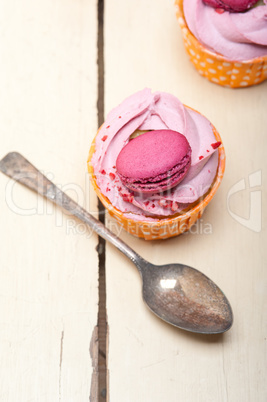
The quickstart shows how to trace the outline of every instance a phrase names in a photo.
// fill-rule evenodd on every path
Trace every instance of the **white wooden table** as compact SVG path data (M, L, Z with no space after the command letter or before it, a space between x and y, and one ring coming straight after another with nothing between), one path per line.
M97 200L89 185L86 163L89 146L98 126L97 101L101 95L105 106L105 113L132 93L145 87L172 93L184 103L198 110L209 118L221 134L226 149L227 165L224 180L215 198L191 233L164 241L146 242L121 231L121 237L145 258L155 263L181 262L199 269L214 280L225 292L234 309L234 326L225 335L207 336L188 333L165 324L151 313L142 302L140 277L134 267L110 245L106 245L107 369L107 400L114 402L265 402L267 398L267 356L266 352L267 334L266 304L267 300L266 195L267 181L266 140L267 114L267 81L259 86L238 90L226 89L210 83L196 73L185 53L172 1L154 0L104 0L104 97L98 92L98 87L97 40L99 29L96 0L41 0L17 2L0 0L0 152L0 159L9 151L16 150L22 153L55 182L97 216ZM98 238L77 221L34 194L0 174L0 363L0 402L74 402L97 401L98 358L97 352L98 280ZM118 226L107 216L107 225L117 232Z

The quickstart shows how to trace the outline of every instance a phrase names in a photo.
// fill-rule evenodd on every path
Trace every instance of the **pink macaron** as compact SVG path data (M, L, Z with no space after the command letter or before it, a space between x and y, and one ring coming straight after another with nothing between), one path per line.
M223 10L231 12L243 12L247 10L257 3L258 0L203 0L204 3L216 9Z
M153 130L145 133L129 141L119 154L116 163L117 172L123 184L128 188L133 191L144 193L158 193L169 189L175 186L182 181L191 165L191 148L185 136L177 132L170 130Z

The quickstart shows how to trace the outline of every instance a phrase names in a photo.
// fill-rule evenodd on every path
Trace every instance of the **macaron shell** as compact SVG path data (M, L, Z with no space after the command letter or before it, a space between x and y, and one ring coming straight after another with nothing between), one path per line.
M136 181L123 178L123 184L131 190L133 191L145 193L153 193L162 192L172 188L180 183L184 178L190 166L190 155L187 155L184 159L182 164L177 165L174 170L175 172L170 171L164 175L156 176L155 178L151 178L151 181L147 180L140 180Z
M181 161L183 157L187 154L190 148L189 144L186 138L181 134L171 130L155 130L146 133L130 141L122 150L118 156L116 164L117 170L122 176L138 179L144 179L158 176L170 170Z
M258 0L203 0L204 3L214 8L216 8L231 12L243 12L247 10L252 7L252 6L258 2Z
M186 137L177 132L170 130L155 130L146 133L130 141L122 150L118 156L116 164L117 171L124 185L134 191L147 192L152 192L163 191L174 186L182 180L190 166L191 158L191 149Z

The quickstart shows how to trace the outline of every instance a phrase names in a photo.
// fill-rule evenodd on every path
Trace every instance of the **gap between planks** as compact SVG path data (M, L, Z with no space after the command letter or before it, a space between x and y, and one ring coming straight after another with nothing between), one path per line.
M99 236L98 248L99 268L99 300L98 323L98 368L99 372L98 381L98 401L103 402L107 400L107 363L106 359L107 343L107 325L106 302L106 274L105 270L106 250L106 241ZM102 125L104 121L104 44L104 0L98 0L98 25L97 48L98 87L98 98L97 102L98 122L98 128ZM101 222L105 224L105 209L98 199L98 210L99 212L98 217Z

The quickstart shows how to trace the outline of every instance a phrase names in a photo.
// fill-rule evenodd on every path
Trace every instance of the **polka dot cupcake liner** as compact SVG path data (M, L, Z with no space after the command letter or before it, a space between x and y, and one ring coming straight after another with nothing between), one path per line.
M175 0L176 12L177 18L182 31L182 33L185 49L189 56L190 60L200 74L212 82L225 87L238 88L246 87L258 84L267 79L267 56L240 62L241 61L231 61L221 55L212 52L205 48L194 36L190 31L185 20L183 9L183 0Z
M225 151L222 144L218 149L218 168L216 177L214 182L208 193L191 209L180 215L179 215L150 222L146 221L138 221L125 217L124 213L113 206L107 197L102 194L100 188L98 187L96 177L94 173L94 169L91 163L91 159L95 151L95 139L91 146L87 162L88 171L90 175L91 182L96 193L103 204L111 216L113 216L120 226L133 235L148 240L152 240L165 239L179 235L189 230L194 223L201 217L206 207L214 196L223 178L225 167ZM220 135L212 125L216 141L221 141Z

